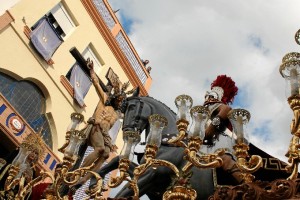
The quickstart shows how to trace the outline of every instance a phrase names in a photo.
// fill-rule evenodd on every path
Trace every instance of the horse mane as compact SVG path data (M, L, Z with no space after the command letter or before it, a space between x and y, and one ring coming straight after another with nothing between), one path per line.
M158 102L165 106L167 109L168 107L168 110L176 116L176 114L171 108L161 101L157 99L153 98L155 97L149 96L140 96L142 97L146 97Z
M167 127L165 127L162 133L162 134L166 136L166 135L177 134L176 118L176 114L172 109L162 102L150 96L142 96L138 98L140 98L149 103L149 104L156 105L155 107L160 110L159 112L152 114L157 114L161 113L163 116L167 118L168 122L168 123ZM162 110L161 110L158 108L162 108Z

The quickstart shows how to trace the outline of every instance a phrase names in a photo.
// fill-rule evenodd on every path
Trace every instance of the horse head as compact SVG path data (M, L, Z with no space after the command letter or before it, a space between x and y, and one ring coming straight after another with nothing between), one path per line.
M137 131L140 133L144 130L149 128L148 119L148 115L149 117L152 113L152 109L150 104L145 103L141 97L139 97L139 88L137 88L131 97L126 98L123 103L123 109L125 110L122 128L123 132L128 131Z
M168 126L164 130L162 134L164 139L168 135L177 133L176 124L176 115L171 109L161 102L151 97L147 96L141 97L137 95L139 95L139 91L138 87L132 96L125 99L123 109L125 110L122 128L123 132L128 131L137 131L141 134L146 129L146 136L148 136L150 127L148 119L150 115L154 114L158 114L163 116L167 118L168 122Z

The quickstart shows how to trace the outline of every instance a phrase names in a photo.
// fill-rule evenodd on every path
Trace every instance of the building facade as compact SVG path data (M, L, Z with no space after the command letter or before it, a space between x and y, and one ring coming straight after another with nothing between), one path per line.
M105 87L110 85L115 79L121 83L130 82L130 89L139 86L142 95L147 95L151 84L152 80L143 63L115 15L107 0L83 0L79 1L65 0L40 1L36 0L13 0L0 5L0 43L2 49L0 53L0 142L1 148L0 157L11 160L16 149L27 135L33 133L39 133L43 138L47 147L47 151L43 159L39 161L39 169L53 171L63 156L57 149L65 143L65 133L70 120L70 113L78 112L84 115L85 121L92 115L99 100L97 93L91 84L87 70L76 64L76 60L69 51L77 50L85 59L89 58L93 60L95 71ZM122 144L121 133L116 140L116 145L121 149ZM78 74L79 78L74 82L72 77Z

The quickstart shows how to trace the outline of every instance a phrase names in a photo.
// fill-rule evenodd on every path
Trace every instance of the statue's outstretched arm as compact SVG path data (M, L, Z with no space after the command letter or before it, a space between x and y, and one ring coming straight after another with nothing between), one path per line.
M87 63L89 70L90 68L90 74L92 81L93 84L99 97L103 103L106 101L106 96L100 85L99 80L94 70L93 66L93 62L88 60L88 65Z

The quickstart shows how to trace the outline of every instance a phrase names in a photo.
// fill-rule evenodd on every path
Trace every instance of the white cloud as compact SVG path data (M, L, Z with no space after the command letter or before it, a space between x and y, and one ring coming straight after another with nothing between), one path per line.
M251 139L253 143L270 154L282 159L288 148L288 144L291 137L289 126L293 116L285 97L285 83L279 72L282 57L288 52L299 51L300 47L294 42L294 34L300 27L300 15L298 9L300 5L300 1L294 0L279 1L281 0L266 1L254 0L250 1L234 0L220 1L222 0L191 1L168 0L162 1L154 0L150 1L142 0L109 0L114 9L119 9L122 14L133 21L130 38L141 58L150 60L149 64L152 68L151 75L153 79L153 84L149 94L175 109L174 102L175 97L183 93L191 96L197 104L203 103L203 97L211 82L220 74L231 76L246 97L239 97L245 100L244 109L249 110L252 116L249 126ZM268 140L262 140L259 135L251 132L266 127L268 131Z

